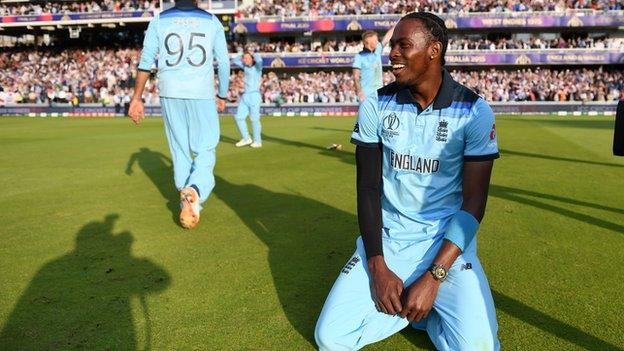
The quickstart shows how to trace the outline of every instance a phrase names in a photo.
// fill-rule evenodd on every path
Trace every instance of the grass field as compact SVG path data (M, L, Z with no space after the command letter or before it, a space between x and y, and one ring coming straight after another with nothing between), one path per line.
M161 119L146 120L140 128L123 119L60 119L0 118L0 350L38 350L61 349L106 350L312 350L315 321L333 281L353 251L356 234L354 147L348 143L353 118L264 118L264 147L260 150L234 148L237 134L232 119L223 119L216 171L218 185L205 207L199 229L185 232L174 221L177 194L172 184L171 165ZM495 164L487 212L479 234L479 250L496 302L502 347L507 350L624 350L624 159L611 156L613 118L498 117L497 126L502 156ZM406 330L366 350L429 350L433 348L424 332ZM325 145L343 143L343 151L326 151Z

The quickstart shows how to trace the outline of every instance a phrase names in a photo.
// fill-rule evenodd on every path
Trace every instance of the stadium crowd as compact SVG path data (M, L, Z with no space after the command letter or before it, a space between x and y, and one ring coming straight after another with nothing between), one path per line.
M0 16L18 16L31 15L52 14L75 13L110 12L136 11L141 10L153 10L159 7L159 0L90 0L92 1L68 2L70 1L56 2L24 2L0 3Z
M298 17L316 17L342 15L400 14L416 11L427 11L439 13L513 12L524 11L552 11L561 12L570 9L607 10L622 10L624 6L624 0L560 0L556 1L534 0L450 0L336 0L332 1L310 0L307 8L302 1L295 2L288 0L255 0L254 5L241 9L240 13L241 17L255 18L265 16Z
M495 40L466 38L458 39L449 39L448 50L456 51L479 50L486 50L541 49L614 49L624 50L624 39L599 37L600 38L582 38L566 39L560 38L549 40L538 37L533 37L527 40L502 38ZM309 43L300 43L283 41L278 41L259 43L252 43L245 45L234 42L230 42L230 52L243 52L246 48L257 52L274 53L330 52L358 53L363 47L360 41L330 40L315 40ZM386 46L385 51L389 52L390 48Z
M36 103L69 102L74 104L85 103L103 103L107 105L123 104L129 100L136 76L136 66L140 51L136 49L96 49L90 50L70 49L57 52L29 50L9 53L0 53L0 93L4 103ZM499 70L451 71L455 79L473 89L490 101L603 101L624 98L624 74L621 70L583 69L527 69L511 71ZM354 82L350 72L304 72L293 74L269 72L264 74L261 86L264 103L309 103L313 102L330 103L338 102L351 103L357 101ZM229 99L237 100L243 88L242 72L232 73ZM159 100L155 81L150 81L145 92L146 104L157 104ZM393 76L387 71L384 75L385 83L392 82Z
M514 101L612 101L624 98L624 73L620 70L606 71L602 69L547 69L538 67L519 70L507 71L493 69L482 71L460 71L454 70L450 73L457 81L472 89L489 101L497 101L501 102Z
M532 49L594 49L598 50L605 49L620 49L624 50L624 40L619 38L607 38L603 37L597 38L581 38L581 37L570 39L558 38L549 40L538 37L533 37L527 40L502 38L497 40L479 39L450 39L448 49L457 51L468 50L506 50L521 49L525 50Z
M137 49L124 49L120 50L104 49L94 49L87 51L76 49L69 49L58 52L50 51L20 51L9 53L0 53L0 90L5 102L24 103L65 103L69 102L75 105L81 103L103 103L107 105L119 103L128 97L133 87L136 74L137 59L141 51ZM149 103L158 103L158 97L155 85L152 81L146 89L146 98Z

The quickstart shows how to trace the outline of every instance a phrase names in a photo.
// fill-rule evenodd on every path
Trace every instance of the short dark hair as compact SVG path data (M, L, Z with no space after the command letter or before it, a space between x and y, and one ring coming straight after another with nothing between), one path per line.
M430 35L429 42L433 40L438 41L442 44L441 58L441 62L444 67L445 63L445 55L447 50L448 44L448 30L445 24L444 20L432 13L428 12L414 12L409 14L408 14L401 18L401 21L409 19L416 20L420 21L425 29Z

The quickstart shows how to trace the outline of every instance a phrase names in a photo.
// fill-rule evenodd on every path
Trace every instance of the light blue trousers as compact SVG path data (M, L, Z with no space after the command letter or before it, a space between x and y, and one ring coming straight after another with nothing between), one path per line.
M260 143L262 142L261 137L260 109L261 101L261 95L259 92L243 93L239 103L235 117L236 123L242 139L249 139L250 136L248 130L246 119L248 115L251 121L254 141Z
M497 334L498 329L492 295L484 272L476 254L476 239L457 259L449 271L447 278L440 286L432 311L426 319L413 327L426 330L438 351L484 351L499 350L500 346ZM361 238L358 238L356 252L342 270L328 296L317 323L315 334L317 344L321 351L357 350L369 344L385 339L409 325L409 321L399 316L392 316L377 311L371 295L370 281L365 252ZM404 281L404 286L408 286L421 276L431 265L442 243L442 238L420 242L400 242L383 239L384 257L388 267Z
M215 99L181 99L160 97L166 135L168 140L173 162L175 187L179 190L194 184L200 191L200 204L207 199L214 187L215 183L213 172L216 160L216 148L220 138L219 121Z

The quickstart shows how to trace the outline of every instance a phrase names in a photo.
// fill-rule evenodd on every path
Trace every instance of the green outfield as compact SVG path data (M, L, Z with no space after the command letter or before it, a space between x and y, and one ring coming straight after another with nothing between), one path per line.
M216 168L217 187L205 207L199 229L186 232L174 222L178 196L173 186L170 157L160 119L150 119L138 128L125 119L0 118L0 350L313 350L313 328L328 290L353 251L356 236L354 147L348 143L354 118L272 118L264 118L264 148L234 148L238 135L232 118L224 118ZM497 127L502 157L496 161L486 216L479 233L479 252L494 294L503 350L624 350L624 159L611 156L613 117L524 117L498 116ZM433 348L424 332L406 330L366 350L429 350ZM324 148L335 142L345 146L342 151L329 151Z

